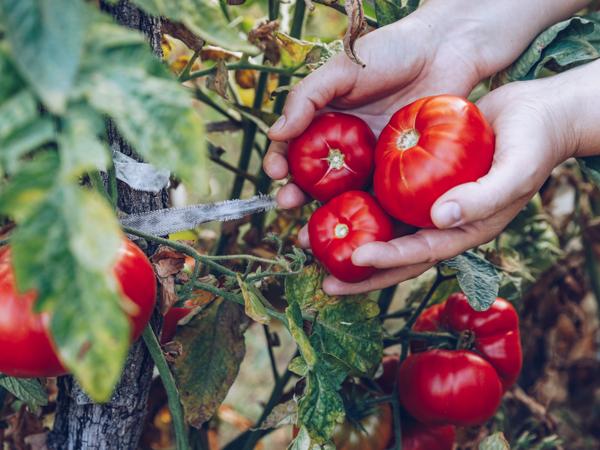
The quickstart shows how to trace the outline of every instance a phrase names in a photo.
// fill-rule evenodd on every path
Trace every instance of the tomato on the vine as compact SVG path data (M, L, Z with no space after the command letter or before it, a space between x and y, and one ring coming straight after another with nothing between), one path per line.
M366 123L358 117L343 113L333 112L317 116L302 134L289 143L287 156L291 177L297 185L314 199L324 202L343 192L365 188L370 182L373 170L376 138Z
M462 97L440 95L420 99L396 112L382 132L378 140L375 157L374 191L376 196L386 211L395 218L417 227L433 227L430 215L431 207L440 196L457 185L475 181L490 171L495 148L493 130L476 106Z
M32 291L22 294L17 293L12 265L10 246L6 246L0 249L0 373L16 377L46 377L64 374L66 370L58 358L50 331L50 313L35 313L33 309L36 299L36 293ZM138 339L148 322L155 306L156 286L153 268L145 254L134 244L128 240L124 240L119 250L118 257L113 270L123 293L137 308L126 308L132 324L132 340Z
M400 401L407 411L420 422L427 424L469 426L483 423L493 416L500 404L503 393L502 384L493 366L481 357L472 352L464 350L451 351L447 350L431 350L411 355L400 366L398 382Z
M402 422L402 450L453 450L456 437L456 428L452 425L431 425L423 424L410 418L405 418Z
M373 267L360 267L353 264L351 258L353 251L360 246L369 242L390 240L393 236L391 220L377 203L375 199L366 192L358 191L348 191L334 198L314 212L309 221L308 228L311 247L316 258L320 260L329 272L339 279L348 282L356 282L366 279L376 271Z
M469 304L466 296L460 292L452 295L444 302L426 309L417 320L413 328L416 331L432 332L439 331L447 331L457 333L471 333L473 341L472 349L489 362L496 370L503 384L505 389L514 384L519 376L522 366L522 350L521 346L518 315L514 307L507 301L498 297L488 310L481 312L475 311ZM410 346L415 351L422 349L422 343L414 343Z

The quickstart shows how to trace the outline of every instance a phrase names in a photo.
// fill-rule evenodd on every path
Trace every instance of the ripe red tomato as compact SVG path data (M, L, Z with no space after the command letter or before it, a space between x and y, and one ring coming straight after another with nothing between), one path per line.
M0 249L0 373L16 377L46 377L64 374L66 370L58 359L50 333L50 313L37 314L33 312L33 306L36 300L36 293L31 291L21 295L17 293L12 266L10 248L6 246ZM155 305L156 287L153 268L144 253L130 241L124 240L119 252L114 271L123 292L137 307L134 312L129 312L132 325L132 340L138 338L149 320Z
M172 307L165 315L163 321L163 325L160 339L160 343L164 345L168 342L172 341L175 336L178 324L179 321L185 317L191 312L193 308L189 307Z
M463 98L447 95L422 98L396 112L382 132L378 140L375 157L374 191L377 198L388 213L397 219L417 227L433 227L430 212L432 205L443 194L455 186L465 183L475 181L489 172L494 154L494 132L476 106Z
M399 394L401 403L410 414L422 423L437 425L449 424L461 426L469 426L483 423L493 416L500 404L503 393L502 384L493 366L481 357L469 351L432 350L411 355L402 363L399 373Z
M360 267L353 264L351 258L353 251L360 246L369 242L378 241L387 241L393 238L392 224L390 219L372 196L363 191L350 191L337 196L314 212L309 221L308 228L311 247L316 258L320 260L329 272L339 279L348 282L356 282L364 280L374 273L375 269L371 267Z
M466 332L472 332L474 336L473 351L480 355L490 363L496 369L505 389L514 384L519 376L522 366L522 351L520 339L518 314L512 304L501 298L497 298L489 310L482 312L477 312L471 308L465 295L461 293L457 293L450 296L445 302L426 309L418 319L413 327L414 331L438 331L442 330L457 333ZM422 343L414 343L410 346L415 351L422 349Z
M429 425L423 424L409 418L402 421L402 450L453 450L456 437L456 430L454 426L450 425Z
M373 133L365 122L359 118L351 115L336 112L323 114L317 117L301 135L290 142L287 155L290 173L294 182L314 199L324 202L346 191L363 189L369 184L373 170L376 139Z
M347 417L342 424L337 424L334 430L332 438L337 450L386 450L392 438L393 429L392 424L393 419L391 407L388 404L382 403L364 417L352 418L350 421ZM296 427L293 428L293 438L297 436L299 429Z

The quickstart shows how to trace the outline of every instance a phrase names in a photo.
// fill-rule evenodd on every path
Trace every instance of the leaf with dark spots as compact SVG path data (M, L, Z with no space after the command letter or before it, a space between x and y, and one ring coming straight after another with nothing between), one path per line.
M177 340L181 345L181 354L172 365L173 373L180 393L180 397L188 423L195 427L199 427L212 417L226 396L237 375L245 353L244 332L247 327L248 320L239 305L218 298L208 307L198 313L177 335Z

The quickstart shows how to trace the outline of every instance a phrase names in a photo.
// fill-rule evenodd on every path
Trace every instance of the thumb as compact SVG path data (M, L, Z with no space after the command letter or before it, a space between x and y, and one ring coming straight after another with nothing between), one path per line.
M547 156L550 145L543 130L535 126L525 116L510 118L510 122L496 127L496 149L491 169L488 174L476 181L460 185L448 191L435 202L431 210L432 221L439 228L450 228L485 219L499 212L524 197L533 196L541 186L553 168L553 164Z
M356 66L350 62L344 55L338 55L298 83L288 95L282 115L270 129L268 135L271 140L278 141L284 141L294 138L303 132L314 118L316 112L324 107L334 99L347 93L352 89L356 78Z

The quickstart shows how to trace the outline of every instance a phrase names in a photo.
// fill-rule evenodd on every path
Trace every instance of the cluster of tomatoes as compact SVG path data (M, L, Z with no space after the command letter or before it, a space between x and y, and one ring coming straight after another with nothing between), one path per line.
M366 279L374 273L375 268L355 266L350 257L356 248L371 241L387 241L396 236L394 219L415 227L434 227L429 210L440 196L457 185L475 181L489 172L494 154L494 132L476 106L463 98L447 95L439 95L418 100L396 112L377 139L367 124L358 117L342 113L328 113L318 116L300 136L290 142L288 150L288 164L293 181L312 198L325 203L311 216L308 226L311 246L314 254L334 276L343 281L356 282ZM372 185L375 198L365 191Z
M34 311L37 295L34 291L19 293L16 284L10 246L0 247L0 373L15 377L48 377L61 375L67 372L57 353L50 328L51 316L47 313ZM132 341L140 336L148 322L154 309L156 298L156 283L153 268L147 257L137 246L127 239L123 239L113 270L123 295L123 308L127 313L132 326Z

